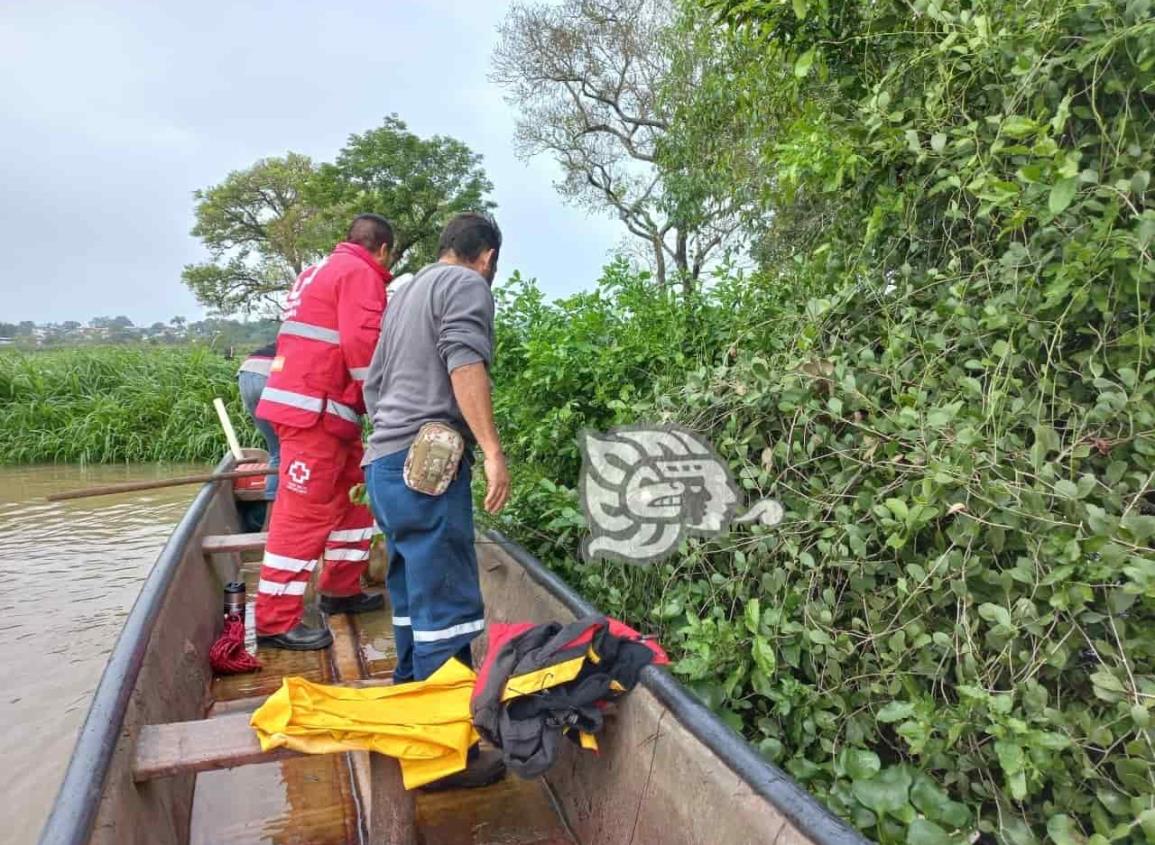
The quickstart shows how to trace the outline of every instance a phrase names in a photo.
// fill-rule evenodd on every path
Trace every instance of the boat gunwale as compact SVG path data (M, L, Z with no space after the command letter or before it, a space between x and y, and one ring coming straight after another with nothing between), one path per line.
M831 812L785 772L762 756L739 734L724 722L663 668L651 665L642 670L639 681L678 722L716 756L758 795L768 801L801 833L817 845L869 845L870 841ZM577 616L600 615L599 611L529 552L496 529L489 529L484 536L499 545L522 566L531 579Z
M146 578L109 656L75 744L72 756L39 840L40 845L83 845L89 841L99 810L108 773L111 767L129 704L148 650L153 628L190 544L218 493L221 482L210 482L203 485L168 538ZM215 472L228 471L235 459L227 454L217 465Z

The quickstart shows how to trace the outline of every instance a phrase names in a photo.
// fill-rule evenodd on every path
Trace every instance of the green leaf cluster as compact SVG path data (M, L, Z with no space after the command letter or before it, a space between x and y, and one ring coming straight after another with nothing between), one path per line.
M624 267L598 295L548 305L528 290L513 297L502 341L510 366L495 373L503 428L524 477L505 527L553 563L597 604L658 632L676 657L675 672L758 748L870 837L881 842L1143 842L1155 835L1155 761L1150 713L1155 697L1155 394L1151 311L1155 301L1155 201L1149 177L1155 162L1155 8L1149 0L992 0L948 4L932 0L736 0L710 4L733 65L710 81L712 96L733 87L730 132L744 132L741 159L757 149L761 168L701 165L773 211L761 272L744 281L747 299L709 288L686 306L683 322L651 300L635 301ZM577 562L575 433L579 427L675 420L709 437L751 499L774 494L788 510L779 528L743 527L716 541L688 540L671 559L647 568ZM694 96L678 114L693 131Z

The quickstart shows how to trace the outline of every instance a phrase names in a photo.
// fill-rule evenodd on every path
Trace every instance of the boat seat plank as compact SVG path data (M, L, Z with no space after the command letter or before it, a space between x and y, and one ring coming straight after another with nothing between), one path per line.
M259 532L257 533L244 533L217 535L207 535L202 542L202 550L206 554L226 553L263 550L267 541L267 532Z
M257 736L249 723L251 714L241 712L222 715L212 719L144 726L138 736L133 763L133 777L137 783L184 773L205 772L300 756L298 752L285 749L262 751ZM413 794L404 789L399 763L395 758L371 753L369 793L372 798L371 832L372 841L400 845L416 845L416 812Z
M249 723L250 714L242 712L223 715L212 719L142 726L138 737L133 764L133 780L140 782L184 773L208 771L296 756L296 752L279 749L269 752L262 751L256 734Z

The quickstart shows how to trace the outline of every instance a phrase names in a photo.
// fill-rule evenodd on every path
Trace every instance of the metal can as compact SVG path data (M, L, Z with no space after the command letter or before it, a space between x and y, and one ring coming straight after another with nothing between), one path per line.
M246 599L246 590L244 582L230 582L224 586L224 615L244 620Z

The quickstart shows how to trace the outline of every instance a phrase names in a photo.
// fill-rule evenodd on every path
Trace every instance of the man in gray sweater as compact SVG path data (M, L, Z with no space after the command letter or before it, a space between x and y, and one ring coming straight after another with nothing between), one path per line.
M478 578L470 487L474 445L482 450L486 483L485 509L496 514L509 498L510 480L493 417L489 368L492 362L494 304L491 290L502 236L491 216L471 213L457 216L446 225L439 242L439 261L421 270L389 299L378 343L364 385L364 397L374 425L365 456L365 477L372 510L389 543L388 589L391 601L397 658L394 682L426 679L447 660L455 656L470 665L470 642L484 629L484 611ZM409 488L403 477L406 457L420 428L427 422L445 422L461 434L467 445L455 477L444 492L434 496ZM502 776L500 756L474 754L468 770L445 780L444 787L480 786Z

